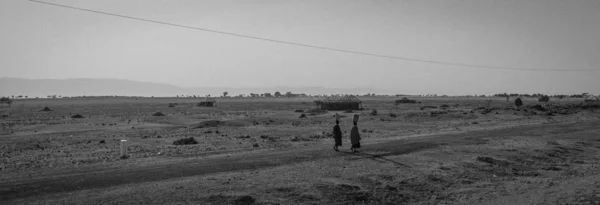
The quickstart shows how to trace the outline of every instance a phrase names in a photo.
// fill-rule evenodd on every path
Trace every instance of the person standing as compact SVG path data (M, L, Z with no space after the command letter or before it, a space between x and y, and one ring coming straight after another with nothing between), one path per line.
M339 120L336 120L336 124L333 128L333 134L335 142L334 149L336 152L339 151L338 146L342 146L342 132L339 125Z
M341 146L342 146L342 132L340 127L339 126L339 121L340 117L339 114L336 113L335 116L336 120L336 124L333 128L333 135L335 144L334 145L334 149L336 152L339 151L338 147Z
M359 131L357 125L358 120L359 116L355 114L353 118L353 125L354 125L351 130L351 135L350 137L352 146L351 149L353 152L357 152L357 149L360 148L360 141L361 139Z

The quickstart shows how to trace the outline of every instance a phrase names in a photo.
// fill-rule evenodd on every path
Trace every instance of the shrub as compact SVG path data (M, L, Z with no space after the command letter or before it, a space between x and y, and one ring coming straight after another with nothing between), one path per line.
M74 115L73 114L72 118L84 118L82 115L78 114Z
M170 103L169 102L168 107L174 107L179 104L176 103Z
M184 138L177 140L173 142L173 145L185 145L198 144L198 142L192 137L188 137L190 138Z
M166 115L160 112L157 112L152 115L153 116L164 116Z
M371 115L376 116L378 113L376 109L373 109L370 114Z
M301 114L299 118L305 118L306 116L306 114L302 113L304 114Z
M47 107L45 107L40 111L46 112L53 111L51 109L46 106Z
M248 139L252 137L249 135L243 136L245 135L239 135L241 136L237 136L234 138L241 139Z
M3 97L1 98L0 99L0 104L7 104L10 108L11 103L12 105L13 100L7 97Z
M421 110L430 109L436 109L439 107L435 106L423 106L419 109Z
M411 100L405 97L402 97L404 98L395 101L395 103L396 105L404 103L416 103L416 100Z
M522 106L523 104L522 100L519 98L518 97L515 101L515 105L518 107Z
M293 111L299 113L305 112L303 111L305 110L300 109Z
M389 116L395 118L397 117L397 114L393 113L390 113Z

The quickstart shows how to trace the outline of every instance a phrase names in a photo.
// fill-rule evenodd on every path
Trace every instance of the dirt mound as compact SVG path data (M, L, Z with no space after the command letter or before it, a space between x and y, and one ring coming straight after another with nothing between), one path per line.
M198 144L198 142L192 137L188 138L185 138L177 140L173 142L173 145L187 145Z
M46 112L53 111L48 107L47 106L45 107L41 110L39 111Z

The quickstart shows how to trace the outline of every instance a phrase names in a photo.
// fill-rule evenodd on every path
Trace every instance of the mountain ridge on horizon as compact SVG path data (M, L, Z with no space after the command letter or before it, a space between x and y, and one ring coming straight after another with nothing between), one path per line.
M203 96L209 94L215 96L219 96L226 92L231 96L242 94L257 93L273 93L277 91L284 93L289 91L293 93L303 93L312 95L335 94L358 94L377 93L386 92L385 90L374 88L330 88L315 86L292 87L288 86L256 87L241 88L229 87L185 87L163 83L146 82L124 79L102 78L77 78L55 79L33 79L9 77L0 77L0 96L23 95L34 97L42 97L50 95L75 96L106 96L110 95L127 96L153 96L160 97L182 95L198 95Z

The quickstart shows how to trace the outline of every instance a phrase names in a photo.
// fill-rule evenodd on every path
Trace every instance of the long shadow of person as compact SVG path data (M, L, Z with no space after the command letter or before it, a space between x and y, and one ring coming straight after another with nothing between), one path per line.
M382 154L372 154L361 152L350 152L342 151L342 153L343 153L351 155L360 156L364 158L373 160L381 163L385 163L388 162L396 165L402 167L410 168L410 166L409 166L393 160L385 158L385 156L389 156L394 154L390 153Z

